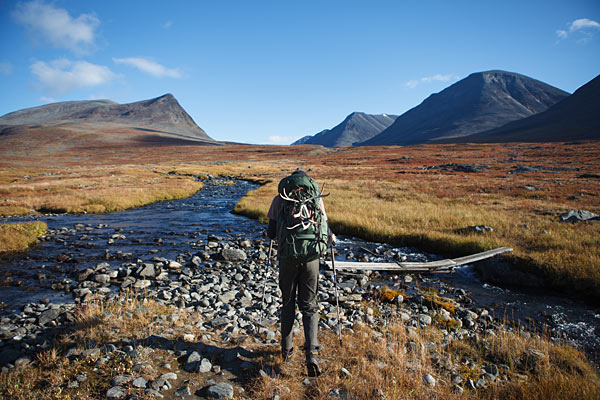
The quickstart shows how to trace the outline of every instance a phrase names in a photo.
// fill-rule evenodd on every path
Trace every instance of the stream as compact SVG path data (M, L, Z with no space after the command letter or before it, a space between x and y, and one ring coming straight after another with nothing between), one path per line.
M253 183L215 178L206 182L204 188L187 199L161 202L130 210L109 214L74 215L70 214L27 217L0 218L0 222L17 222L35 219L47 223L49 230L48 238L26 253L0 260L0 316L19 312L26 303L45 301L56 303L74 302L69 290L78 272L105 262L115 267L124 262L134 262L139 259L148 262L157 258L186 262L211 240L240 238L257 239L263 237L265 226L254 220L230 213L236 203L249 191L259 187ZM545 331L555 338L561 338L586 352L592 361L598 365L600 353L600 311L580 301L552 295L527 293L489 285L479 280L471 265L458 268L454 274L412 275L414 283L430 287L461 289L471 297L474 307L485 308L498 319ZM354 238L340 236L336 248L340 260L345 260L351 251L355 256L368 257L369 261L385 261L385 252L403 255L409 262L440 259L434 255L423 253L413 248L394 248L385 244L373 243ZM382 277L372 284L393 286L404 277L391 274L378 274Z

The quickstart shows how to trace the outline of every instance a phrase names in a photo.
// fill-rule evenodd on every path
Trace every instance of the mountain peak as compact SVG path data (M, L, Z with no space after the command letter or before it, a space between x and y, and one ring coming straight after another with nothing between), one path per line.
M106 100L96 101L84 101L56 103L19 111L0 117L0 126L11 126L31 124L50 123L72 124L87 123L97 124L108 123L120 126L180 136L190 139L214 142L193 120L170 92L156 98L125 104L120 104Z
M387 114L373 115L362 112L355 111L348 115L342 122L331 129L324 130L312 136L305 136L292 144L316 144L328 147L350 146L354 143L366 140L378 134L386 128L395 120L396 116L392 116Z
M473 73L443 90L430 96L417 106L398 117L392 125L375 137L360 144L369 145L384 145L393 144L404 145L431 142L438 140L450 140L471 135L501 126L509 122L539 113L566 97L568 93L537 80L517 73L498 70Z

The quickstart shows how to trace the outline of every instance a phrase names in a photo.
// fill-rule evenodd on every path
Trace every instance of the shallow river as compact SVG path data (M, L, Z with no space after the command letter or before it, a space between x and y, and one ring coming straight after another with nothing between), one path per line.
M181 256L184 262L201 248L211 236L221 238L243 237L253 239L262 237L265 227L257 221L231 214L233 207L244 194L258 186L241 180L233 185L223 185L224 181L216 180L216 184L209 183L194 196L182 200L162 202L131 210L111 214L93 215L56 215L35 217L48 224L49 229L57 232L55 237L42 243L27 253L7 260L0 260L0 270L3 283L0 287L0 302L4 303L0 315L14 312L27 303L47 299L55 303L74 301L71 295L56 289L71 283L77 272L105 261L116 267L126 261L149 261L156 256L174 260ZM600 311L580 301L550 295L532 294L492 286L480 281L475 274L472 267L467 265L457 270L454 274L416 277L422 284L436 286L442 282L470 293L476 307L486 308L498 318L502 318L528 326L534 321L536 326L544 326L552 335L565 337L572 344L583 349L597 364L600 360ZM353 238L341 237L337 246L340 259L345 259L347 252L368 254L386 251L390 246L366 242ZM425 254L409 248L393 249L412 261L436 259L435 255ZM3 218L0 222L17 222L28 218ZM370 255L371 260L380 259Z

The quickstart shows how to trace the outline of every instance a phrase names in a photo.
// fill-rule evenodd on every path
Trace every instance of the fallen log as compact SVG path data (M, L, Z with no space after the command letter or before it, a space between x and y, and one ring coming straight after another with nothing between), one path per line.
M492 257L503 253L512 251L512 248L505 247L501 247L495 249L466 256L452 259L448 259L426 262L400 262L394 263L364 262L359 262L335 261L336 270L375 270L384 271L407 272L427 272L431 273L446 272L452 272L455 267L471 263ZM327 260L325 261L329 268L332 268L332 262Z

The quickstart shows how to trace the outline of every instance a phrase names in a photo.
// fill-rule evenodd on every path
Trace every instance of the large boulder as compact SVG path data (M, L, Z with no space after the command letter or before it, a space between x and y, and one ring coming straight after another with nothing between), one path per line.
M577 222L591 220L600 220L600 216L596 214L589 211L583 210L571 210L559 216L562 222Z

